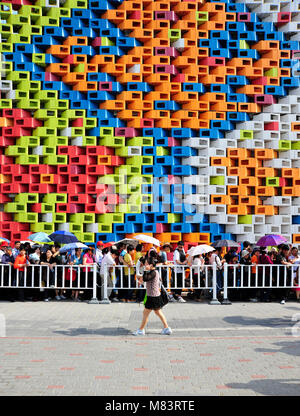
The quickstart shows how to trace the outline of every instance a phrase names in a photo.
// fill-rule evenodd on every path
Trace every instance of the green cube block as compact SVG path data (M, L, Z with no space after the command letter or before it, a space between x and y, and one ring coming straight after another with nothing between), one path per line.
M153 165L153 157L151 156L135 156L131 157L128 157L127 160L127 164L130 165L140 166L143 165Z
M225 177L223 176L211 176L210 179L210 185L225 185Z
M168 223L177 223L181 221L181 214L172 214L174 213L170 214L169 212L168 217Z
M31 223L35 224L36 223L38 222L38 213L18 213L14 215L14 220L18 222Z
M43 160L45 164L54 165L59 165L59 164L63 165L67 165L68 163L68 156L66 155L51 155L43 157Z
M32 110L37 109L39 108L40 104L39 100L34 100L22 99L18 101L17 102L17 108L26 109Z
M170 152L168 148L160 147L162 146L157 146L156 149L156 156L165 156L170 154Z
M41 88L41 83L42 82L38 81L23 80L18 83L18 89L28 91L35 92L40 90Z
M123 166L117 167L115 169L115 173L120 175L121 176L142 175L141 174L141 166L121 165Z
M26 155L17 156L15 160L15 162L16 164L27 165L39 164L39 156L37 155L30 155L26 154Z
M54 213L55 211L55 204L47 203L41 203L41 213Z
M40 145L40 140L38 137L34 136L22 136L24 137L17 138L16 141L16 145L18 145L26 147L36 147Z
M125 145L125 137L118 137L106 136L99 139L99 145L103 146L114 147L124 147Z
M45 223L37 223L32 225L31 227L31 231L34 232L44 232L48 234L50 234L54 232L55 231L55 227L54 224L50 223L43 222Z
M93 233L88 232L84 232L82 233L81 234L81 238L84 243L94 243L95 241L95 234Z
M252 224L252 215L239 215L238 218L238 224Z
M47 119L54 117L52 118L57 118L57 110L52 110L40 109L34 112L34 118L41 120L49 120Z
M29 38L33 35L42 35L42 27L35 25L30 25L28 26L24 26L20 29L19 34L21 35L28 36Z
M294 141L296 142L291 142L291 149L294 150L300 150L300 141Z
M0 46L0 53L12 53L13 51L13 44L7 43L1 43Z
M266 186L270 186L279 187L279 177L266 177Z
M82 233L83 231L83 224L70 223L69 225L69 229L71 233L78 233L76 232Z
M53 216L53 222L56 223L66 223L67 221L67 214L65 213L54 213Z
M129 146L153 146L153 138L151 137L133 137L135 138L130 138L126 139L126 145Z
M85 118L85 110L65 110L67 111L63 111L61 115L62 118L67 118L71 120L75 120L79 118Z
M280 151L291 150L292 143L290 141L286 140L279 140L278 149L276 149Z
M251 130L240 130L240 139L242 140L249 139L253 139L253 131Z
M41 138L43 140L43 144L46 146L56 147L59 146L67 146L68 144L68 138L64 136L51 136L47 137Z
M105 214L100 214L96 216L96 220L98 223L105 224L120 223L124 223L124 214L116 213L109 213Z
M12 100L10 99L0 99L0 109L7 108L12 108Z
M53 194L47 194L43 196L43 202L46 203L54 204L57 203L67 203L67 195L65 194L51 193Z
M65 18L71 17L71 10L67 8L61 7L52 7L48 9L47 16L56 18L67 17Z
M169 29L168 32L168 39L169 37L172 43L174 41L181 38L181 30L179 29Z
M15 197L15 202L22 203L22 204L33 203L38 203L39 201L39 196L38 194L30 193L25 193L21 194L17 194Z
M251 49L250 48L248 44L245 40L240 40L239 43L239 49L245 49L243 50L247 49Z
M31 21L35 21L38 18L42 16L42 8L38 6L35 4L34 6L30 5L24 5L19 9L19 13L23 15L24 16L30 16L31 20Z
M264 76L274 77L278 77L278 68L274 67L275 68L272 68L266 71L264 71Z
M80 8L87 9L88 7L88 1L86 0L66 0L65 4L64 2L64 7L73 9L74 8Z
M35 93L33 98L36 99L42 100L57 99L58 95L58 91L50 91L45 90L43 91L38 91ZM40 54L35 54L38 55Z
M20 146L10 146L5 148L5 155L10 156L16 156L29 153L28 152L28 149L26 147Z
M209 19L209 13L206 11L197 11L196 14L196 20L198 21L198 25L200 23L207 22Z
M113 230L112 224L98 224L98 232L101 233L112 233L112 228Z
M4 212L18 213L19 212L25 212L27 211L26 206L25 204L17 203L8 203L4 205Z
M97 184L98 183L101 184L108 184L115 185L124 184L125 182L125 177L120 175L106 175L104 176L99 177Z

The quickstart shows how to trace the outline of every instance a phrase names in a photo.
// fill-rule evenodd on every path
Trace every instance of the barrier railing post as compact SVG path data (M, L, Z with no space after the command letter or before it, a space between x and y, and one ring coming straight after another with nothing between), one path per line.
M107 265L105 265L104 268L104 277L103 284L101 289L101 293L102 293L102 289L103 287L103 299L98 303L103 304L109 304L111 303L109 299L108 298L107 292L108 278L108 272Z
M90 299L88 303L91 304L99 304L99 300L97 298L97 265L96 262L93 266L93 292L92 299Z
M209 303L212 305L219 305L222 304L218 301L217 296L217 267L216 263L213 263L213 294L213 298Z
M230 305L231 303L228 298L228 264L226 263L224 263L224 287L223 298L222 305Z

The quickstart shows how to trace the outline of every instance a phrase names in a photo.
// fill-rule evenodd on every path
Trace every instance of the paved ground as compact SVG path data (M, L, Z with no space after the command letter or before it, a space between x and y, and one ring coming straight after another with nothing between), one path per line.
M231 305L211 305L204 303L169 304L165 309L165 313L174 332L171 336L160 336L160 324L155 315L151 316L146 336L137 338L129 333L138 327L144 307L134 304L90 305L85 303L59 302L54 301L49 303L37 302L14 303L0 302L0 313L6 318L6 337L0 337L0 395L151 395L300 395L300 305L292 301L282 305L275 303L235 303Z

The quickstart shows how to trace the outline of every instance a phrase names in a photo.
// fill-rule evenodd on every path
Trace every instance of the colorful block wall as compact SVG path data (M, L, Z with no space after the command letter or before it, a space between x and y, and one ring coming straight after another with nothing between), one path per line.
M220 238L255 241L266 233L282 234L291 242L300 243L300 81L299 77L300 37L300 5L298 1L228 0L219 1L149 0L1 0L0 5L1 98L0 108L0 235L11 240L26 239L30 232L63 230L71 231L83 242L116 241L137 233L147 233L170 243L183 239L189 243L208 243Z

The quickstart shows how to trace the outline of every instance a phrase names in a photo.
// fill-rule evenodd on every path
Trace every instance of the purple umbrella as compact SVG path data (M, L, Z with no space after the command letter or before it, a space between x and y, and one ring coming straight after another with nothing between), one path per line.
M264 247L273 246L277 246L283 243L287 242L286 238L280 235L267 235L260 238L257 243L257 246Z

